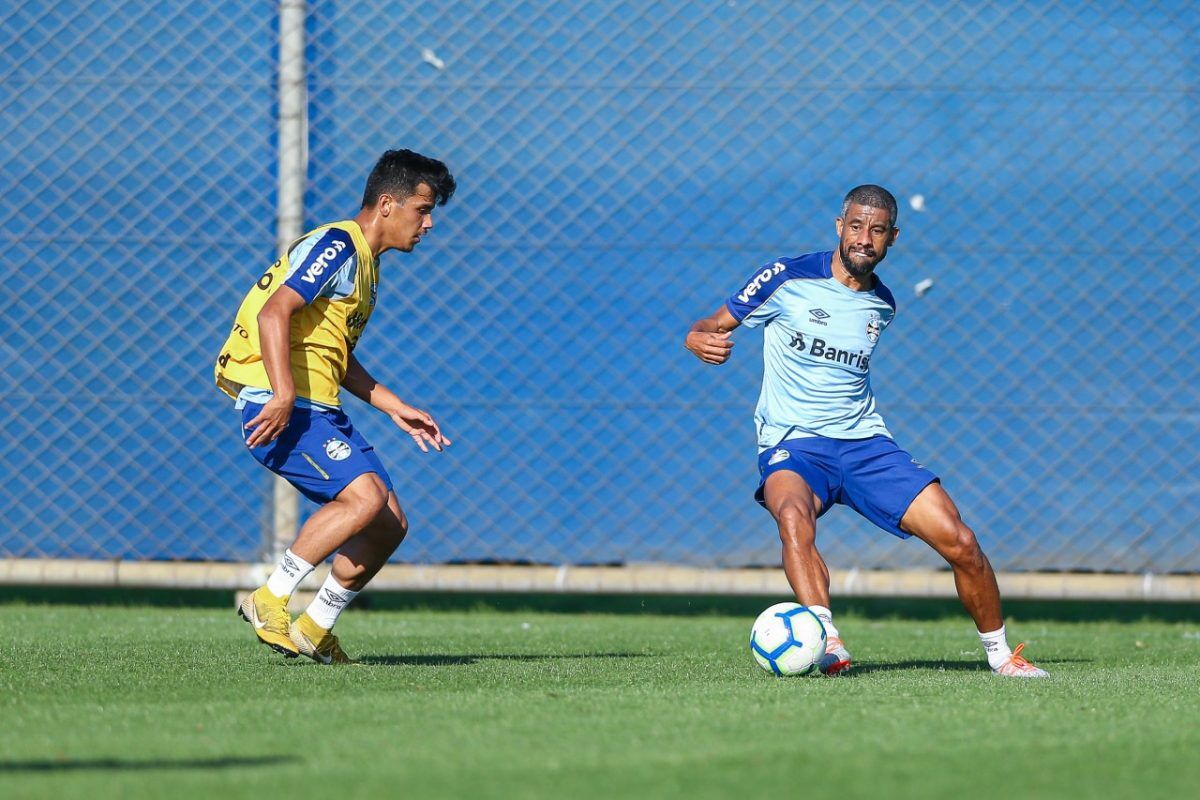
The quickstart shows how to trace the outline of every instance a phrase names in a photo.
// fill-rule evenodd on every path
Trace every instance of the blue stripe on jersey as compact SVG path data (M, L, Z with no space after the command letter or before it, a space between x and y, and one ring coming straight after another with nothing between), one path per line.
M752 275L745 284L742 290L728 298L726 305L732 316L740 322L749 314L761 306L787 281L797 279L815 279L831 277L831 263L832 251L807 254L793 258L783 258L761 268Z
M880 279L876 274L874 282L873 290L879 298L889 305L895 314L897 307L896 302L893 294Z
M349 233L338 228L331 228L326 230L320 238L301 258L298 262L292 262L288 278L282 284L294 290L303 297L306 303L311 303L321 295L347 261L355 258L355 249L353 241ZM295 252L299 252L301 248L297 247Z

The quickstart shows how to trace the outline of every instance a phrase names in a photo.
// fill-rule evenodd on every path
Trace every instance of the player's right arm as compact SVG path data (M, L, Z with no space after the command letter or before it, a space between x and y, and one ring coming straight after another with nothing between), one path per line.
M730 334L740 323L735 319L726 306L723 305L712 314L695 322L691 327L685 341L685 347L698 358L708 364L719 365L728 360L734 344Z
M789 271L788 260L784 259L759 267L746 281L742 289L728 298L725 303L712 314L694 323L686 338L685 347L705 363L719 365L728 360L734 343L731 338L731 332L740 325L756 327L770 322L782 312L777 292L792 276Z
M354 243L349 233L341 229L331 227L315 231L293 247L289 254L290 268L281 285L267 300L257 316L260 348L264 366L273 396L245 427L252 432L246 441L250 447L268 444L276 439L286 428L296 401L296 392L290 358L292 317L303 307L321 297L338 296L338 283L353 282L353 272L356 268Z
M245 441L250 448L273 442L286 428L295 404L296 391L289 358L291 319L307 303L306 299L288 285L283 285L268 299L257 316L261 353L273 395L263 406L259 413L245 425L251 432Z

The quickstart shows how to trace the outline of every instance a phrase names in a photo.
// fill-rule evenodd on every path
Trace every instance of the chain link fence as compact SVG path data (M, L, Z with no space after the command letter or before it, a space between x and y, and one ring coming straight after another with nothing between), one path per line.
M844 191L860 182L884 183L901 199L901 237L881 270L900 306L873 362L875 392L896 439L940 475L999 569L1200 572L1200 361L1193 352L1200 307L1187 286L1200 235L1198 99L1200 12L1192 4L1048 3L393 3L317 0L307 5L307 226L354 215L368 169L382 150L403 145L448 161L462 187L416 254L384 256L379 308L357 354L375 374L437 416L456 445L441 456L424 456L357 400L348 409L388 464L414 529L397 557L405 562L668 563L727 566L778 564L772 521L750 499L757 480L752 414L761 374L758 333L743 330L731 363L705 367L682 349L683 334L766 261L834 246L833 220ZM242 294L275 256L278 11L272 4L24 3L0 7L1 213L9 301L0 313L8 455L0 462L0 556L258 560L272 513L270 477L243 452L230 404L209 385L212 359ZM920 543L902 544L840 508L822 519L820 543L832 567L920 567L939 563Z
M229 412L214 402L203 381L217 331L228 323L230 302L269 253L274 223L273 17L267 5L124 2L33 2L0 2L0 186L0 222L7 299L0 314L0 371L6 453L0 465L0 553L12 557L243 559L254 555L260 538L264 479L236 455L226 435Z

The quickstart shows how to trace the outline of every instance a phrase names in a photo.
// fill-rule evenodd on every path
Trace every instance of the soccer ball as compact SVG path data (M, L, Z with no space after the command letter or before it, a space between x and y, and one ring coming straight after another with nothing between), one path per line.
M815 669L826 652L826 632L820 619L808 607L792 602L784 602L770 606L759 615L753 624L750 640L750 648L756 662L765 670L778 676L807 675Z

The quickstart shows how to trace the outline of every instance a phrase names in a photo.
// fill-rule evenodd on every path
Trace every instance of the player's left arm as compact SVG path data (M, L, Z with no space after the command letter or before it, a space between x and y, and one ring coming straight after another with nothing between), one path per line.
M340 384L350 393L389 416L398 427L413 438L415 444L424 452L429 452L429 446L440 452L452 442L442 434L438 425L431 415L404 402L393 392L370 375L353 354L349 356L347 372Z

